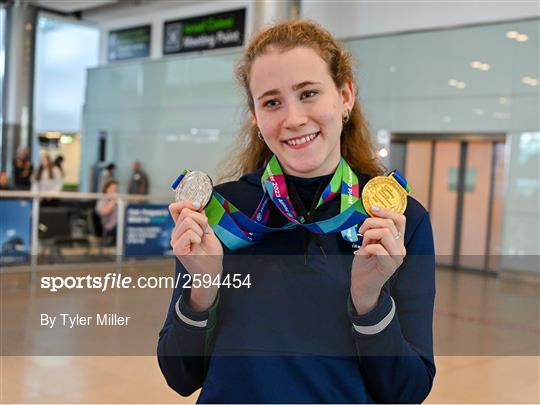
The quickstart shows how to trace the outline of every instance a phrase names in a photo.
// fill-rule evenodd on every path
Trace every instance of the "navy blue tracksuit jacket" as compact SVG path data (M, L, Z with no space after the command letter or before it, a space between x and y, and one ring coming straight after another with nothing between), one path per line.
M435 284L433 237L428 213L415 199L408 197L405 243L407 254L405 261L385 285L375 309L359 317L350 301L350 276L355 247L336 233L315 237L301 228L265 234L262 243L234 251L225 250L223 274L250 276L251 287L231 288L222 287L212 308L201 314L189 308L189 288L175 288L164 326L160 333L157 352L160 367L169 386L184 397L203 387L197 403L420 403L429 395L435 373L432 337L432 324ZM260 170L236 181L216 186L217 191L246 214L251 215L261 198ZM289 177L306 207L315 198L321 182L328 182L331 176L311 179ZM319 206L312 217L315 221L329 218L339 213L339 198ZM272 206L269 226L278 226L284 223L283 216ZM187 272L177 260L176 277ZM369 179L359 174L360 187Z

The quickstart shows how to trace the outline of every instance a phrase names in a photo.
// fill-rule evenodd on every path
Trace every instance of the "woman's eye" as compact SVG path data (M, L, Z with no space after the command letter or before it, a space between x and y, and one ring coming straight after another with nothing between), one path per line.
M270 108L278 106L279 104L278 100L272 99L273 100L269 100L263 103L263 107L268 107Z
M309 90L308 91L304 91L301 95L301 99L310 98L311 98L318 94L318 92L317 91Z

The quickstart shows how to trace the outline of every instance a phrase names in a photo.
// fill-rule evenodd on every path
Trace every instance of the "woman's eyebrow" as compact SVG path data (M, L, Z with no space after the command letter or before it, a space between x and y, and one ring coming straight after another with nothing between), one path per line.
M310 81L305 81L300 83L299 83L292 86L292 89L295 91L303 88L307 86L314 85L318 84L319 85L323 83Z
M296 91L310 85L323 84L319 82L308 81L304 81L293 85L292 88L293 91ZM259 100L267 96L272 96L277 95L281 92L280 91L276 89L272 89L267 91L257 98L257 100Z

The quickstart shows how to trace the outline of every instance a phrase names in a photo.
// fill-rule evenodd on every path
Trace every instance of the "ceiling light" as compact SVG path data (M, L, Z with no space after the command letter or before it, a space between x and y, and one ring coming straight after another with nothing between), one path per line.
M471 67L474 69L478 69L484 71L486 71L490 69L490 65L486 63L482 63L481 61L474 61L471 63Z
M532 86L534 86L538 85L538 79L532 77L526 76L521 79L522 83Z
M476 108L472 110L473 114L478 115L479 115L479 116L484 114L484 110L480 108Z
M60 138L60 143L65 145L70 144L73 142L73 137L69 135L62 135Z
M509 98L504 97L500 97L498 100L500 104L505 105L513 103L511 102L513 101Z
M458 87L456 88L462 89L466 87L466 85L464 82L453 79L452 79L448 81L448 85L454 87Z
M380 157L382 157L383 158L388 156L388 152L386 148L381 148L383 149L380 149L378 153Z
M510 39L514 39L520 34L516 31L509 31L506 33L506 37Z
M471 67L476 69L481 68L482 64L480 61L474 61L471 63Z
M519 42L524 42L528 41L528 36L525 34L521 34L517 36L516 40Z

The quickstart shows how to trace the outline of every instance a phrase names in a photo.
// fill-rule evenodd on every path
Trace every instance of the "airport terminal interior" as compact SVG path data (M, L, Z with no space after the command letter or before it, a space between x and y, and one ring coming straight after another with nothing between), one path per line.
M183 398L168 386L157 363L156 346L171 300L172 286L167 284L144 288L113 288L103 291L81 288L43 289L43 278L110 277L113 285L124 277L160 281L175 275L175 259L170 243L174 223L167 206L176 198L170 184L186 169L204 171L217 185L244 122L250 118L241 89L234 78L235 68L253 33L282 20L310 19L328 30L351 53L358 87L356 101L364 112L378 157L387 171L398 170L412 186L411 195L427 209L434 233L436 290L433 329L436 375L426 403L540 403L540 3L532 1L463 2L459 1L261 0L0 0L0 403L195 403L200 391ZM130 327L93 330L46 327L40 313L130 313L136 324ZM103 206L113 199L115 209L103 215Z

